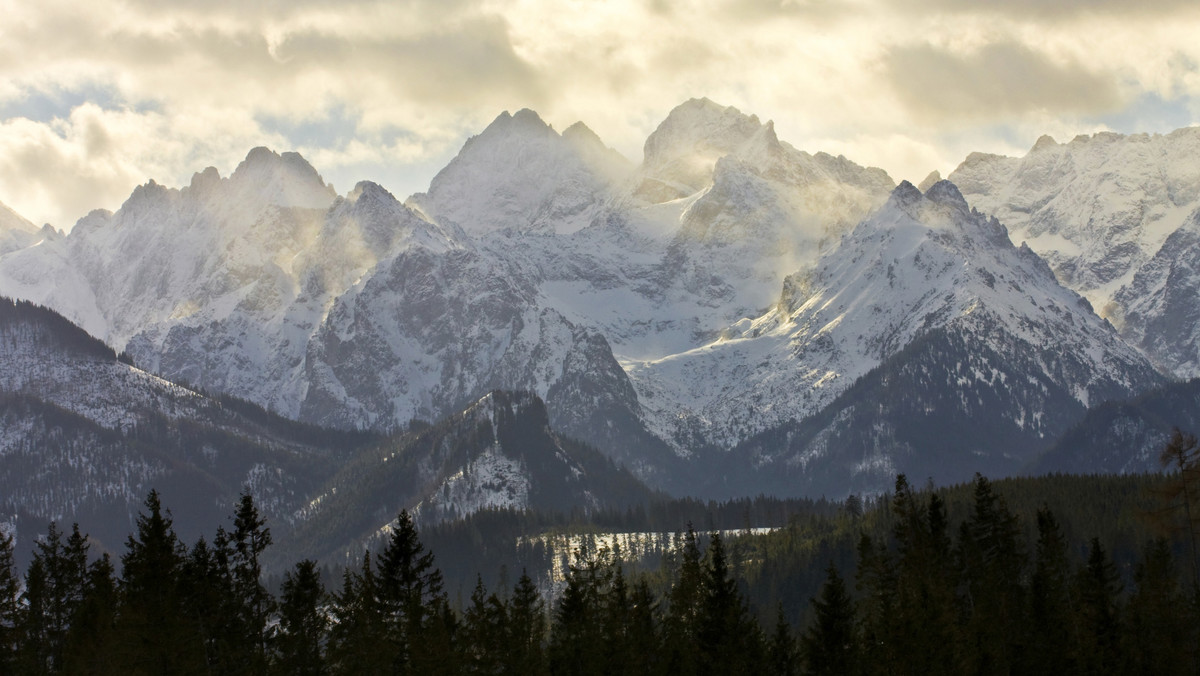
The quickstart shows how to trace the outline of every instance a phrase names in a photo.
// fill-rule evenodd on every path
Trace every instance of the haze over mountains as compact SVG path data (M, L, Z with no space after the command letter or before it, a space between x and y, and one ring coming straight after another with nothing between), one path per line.
M557 439L576 438L626 467L652 488L699 496L769 493L840 496L886 489L897 471L941 482L1023 470L1103 401L1125 401L1200 373L1200 265L1200 162L1193 128L1155 137L1101 134L1060 144L1043 137L1024 158L972 155L945 181L897 185L885 172L822 153L809 154L778 139L771 123L701 98L680 104L650 136L640 165L622 158L580 122L559 134L530 110L501 114L434 177L428 190L402 201L368 180L340 197L300 155L255 148L228 178L208 167L179 190L148 181L115 212L93 211L65 235L0 209L0 294L51 307L145 370L112 378L114 400L181 385L247 399L286 418L324 427L387 433L477 410L490 395L530 413L519 439L548 424ZM487 484L496 495L537 495L529 481L552 482L546 469L533 480L528 457L482 445L430 475L407 504L455 514L448 502L427 499ZM560 472L606 477L597 485L554 504L640 493L608 470L572 455ZM298 482L286 509L298 525L340 456L292 449L330 460ZM58 396L49 381L5 375L4 388L113 428ZM1104 463L1121 472L1151 467L1151 458ZM22 363L41 364L37 350L10 353ZM449 502L492 505L478 494ZM1085 457L1066 469L1092 471ZM151 475L129 480L148 489Z

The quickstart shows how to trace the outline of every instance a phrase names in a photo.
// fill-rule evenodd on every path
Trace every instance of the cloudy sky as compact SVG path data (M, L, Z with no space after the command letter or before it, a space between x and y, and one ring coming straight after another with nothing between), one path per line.
M1062 141L1099 130L1163 132L1200 121L1200 4L1192 0L485 0L173 0L0 0L0 200L32 220L67 228L93 207L116 209L135 186L151 178L172 186L186 185L192 173L211 165L226 176L254 145L302 152L342 194L363 177L378 181L401 197L422 189L465 140L504 110L532 108L559 130L581 119L612 146L637 162L645 136L682 100L703 96L774 121L780 138L805 151L823 150L886 169L894 178L918 181L933 168L947 173L972 150L1022 155L1043 132Z

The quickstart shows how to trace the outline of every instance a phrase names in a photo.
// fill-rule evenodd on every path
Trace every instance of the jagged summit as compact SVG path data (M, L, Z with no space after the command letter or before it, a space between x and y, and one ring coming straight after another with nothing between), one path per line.
M574 125L562 136L530 109L522 109L514 115L503 112L482 133L469 139L454 159L434 177L427 192L414 195L407 201L409 205L445 227L459 228L473 236L502 231L568 231L582 228L590 219L590 210L604 200L616 179L629 171L628 162L618 154L605 147L596 135L585 127Z
M1034 152L1056 147L1059 145L1051 135L1042 135L1037 140L1029 152Z
M925 192L936 183L942 180L942 177L939 171L933 169L917 186L921 192Z
M367 180L363 180L358 182L350 192L346 194L346 199L351 202L357 202L361 199L374 200L387 200L396 201L394 195L377 183Z
M1014 242L1025 242L1048 262L1062 283L1083 295L1132 342L1172 375L1185 378L1200 375L1200 356L1188 331L1167 330L1175 339L1164 341L1162 332L1144 332L1142 328L1159 320L1145 312L1149 307L1164 309L1175 305L1166 298L1167 293L1193 295L1200 290L1200 280L1177 274L1171 286L1162 286L1160 270L1190 268L1191 249L1178 245L1191 239L1190 235L1173 236L1189 228L1189 220L1200 208L1200 127L1187 127L1164 135L1100 133L1080 136L1062 145L1041 137L1028 154L1019 158L973 154L950 175L972 206L997 218L1007 226ZM1163 329L1174 320L1164 320Z
M277 153L265 147L258 147L251 150L230 176L229 181L235 193L244 198L256 198L263 203L283 207L327 208L336 195L332 187L326 184L314 167L298 153L292 152Z
M1041 363L1054 365L1046 377L1038 364L1021 357L1032 376L1053 378L1067 409L1080 410L1089 403L1137 391L1159 381L1147 362L1113 333L1076 294L1061 287L1035 255L1015 249L996 219L971 211L953 183L941 180L923 194L906 181L893 190L885 205L843 236L839 244L785 280L776 304L764 314L736 321L716 341L690 351L632 365L631 375L650 417L652 430L683 445L699 431L722 446L789 419L801 420L820 411L854 381L932 331L951 330L969 344L993 351L1009 363L1032 349L1045 353ZM1063 421L1032 421L1036 406L1011 414L1037 434L1054 434Z
M645 142L642 172L661 182L677 184L684 189L680 192L690 193L704 187L711 180L712 170L718 159L737 152L753 141L758 140L761 147L768 150L779 145L771 124L764 126L756 116L744 114L735 107L724 107L704 98L690 100L674 108Z

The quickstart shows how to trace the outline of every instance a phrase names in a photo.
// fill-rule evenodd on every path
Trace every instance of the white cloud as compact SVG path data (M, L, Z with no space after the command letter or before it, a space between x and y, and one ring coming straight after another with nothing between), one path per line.
M882 166L900 178L920 179L930 169L949 170L970 150L1022 151L1043 131L1068 136L1102 127L1106 115L1149 94L1169 103L1200 101L1200 14L1190 0L1155 0L1146 6L1115 0L1048 3L1032 0L967 3L948 0L557 0L377 0L246 3L232 0L120 0L0 2L0 199L32 219L67 226L93 206L116 207L135 185L150 178L177 185L210 163L227 173L253 144L299 150L344 192L356 178L374 178L401 194L420 189L455 148L504 109L532 107L560 129L579 119L636 162L645 137L676 103L703 95L775 121L781 137L804 150L842 153L854 161ZM322 124L322 135L298 132Z

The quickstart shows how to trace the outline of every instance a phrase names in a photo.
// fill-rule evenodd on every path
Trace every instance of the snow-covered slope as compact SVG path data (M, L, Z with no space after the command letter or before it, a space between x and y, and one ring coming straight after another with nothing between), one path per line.
M816 265L787 277L777 304L762 316L745 319L729 327L720 339L687 352L631 364L630 373L654 428L684 448L706 439L727 447L765 428L816 413L861 376L931 330L952 326L967 335L976 350L988 349L1001 356L1033 350L1045 351L1038 363L1045 374L1082 404L1136 392L1157 382L1152 369L1136 351L1123 343L1078 295L1061 287L1044 263L1029 248L1014 249L998 221L972 212L950 182L939 182L925 195L903 182L882 209L859 225ZM961 377L988 381L1003 377L1004 364L983 365ZM1023 412L1012 412L1020 425L1036 430L1043 424L1035 407Z
M295 514L340 463L340 456L371 438L315 430L269 414L243 402L214 399L142 371L60 315L32 304L0 298L0 483L0 508L30 520L30 530L40 531L48 520L67 522L89 517L93 536L113 545L128 533L129 518L152 487L190 507L176 526L189 539L225 517L240 492L248 489L281 534L295 523Z
M206 169L179 191L148 182L115 213L93 212L69 233L0 256L0 291L50 305L132 355L138 364L167 378L241 396L293 418L324 425L390 430L455 414L495 389L530 391L543 400L554 429L587 440L659 486L679 485L682 463L698 468L751 436L825 411L855 380L886 364L907 375L914 364L936 364L964 393L984 387L1015 393L1013 377L1052 394L1013 393L998 416L1035 440L1052 433L1088 404L1155 385L1158 377L1078 296L1062 288L1031 248L1014 248L1002 224L969 210L954 185L929 177L926 193L843 158L797 150L777 138L772 124L701 98L676 107L647 140L642 165L633 168L580 123L559 134L529 110L501 115L432 180L429 190L402 203L369 181L339 198L300 155L255 149L228 179ZM1042 141L1025 161L974 156L958 170L973 197L1014 219L1019 233L1048 246L1059 271L1087 268L1076 277L1148 330L1124 334L1157 351L1156 362L1186 364L1195 326L1185 290L1192 279L1190 230L1166 224L1184 216L1199 193L1180 158L1142 202L1113 156L1152 171L1155 143L1102 136L1064 146ZM1073 209L1098 189L1091 220L1104 223L1115 244L1104 256ZM1149 225L1122 241L1140 204ZM1138 249L1129 269L1108 268L1130 245ZM902 365L891 360L919 344L927 351ZM962 345L957 366L942 365L938 356ZM886 396L883 385L861 388L862 396ZM467 471L454 491L479 484ZM1091 262L1072 269L1067 253Z
M973 206L1000 219L1009 229L1014 242L1025 242L1046 259L1064 284L1088 298L1101 315L1111 320L1127 340L1140 347L1162 370L1180 377L1200 376L1200 355L1195 331L1181 331L1174 327L1170 338L1143 329L1147 322L1173 323L1172 319L1156 315L1174 304L1166 295L1172 293L1194 296L1200 292L1200 278L1186 277L1181 269L1167 286L1162 283L1166 267L1193 265L1195 248L1179 247L1181 239L1170 237L1191 222L1200 204L1200 128L1184 128L1166 135L1121 135L1110 133L1080 136L1065 145L1043 136L1023 159L973 153L950 176Z
M390 443L364 451L341 469L303 511L303 522L295 541L309 556L362 552L361 544L378 536L398 511L408 509L425 524L465 516L483 509L508 508L563 512L611 507L622 508L645 503L653 494L626 470L619 468L595 449L551 432L547 409L539 397L527 392L494 391L429 427L394 438Z
M479 135L469 139L459 153L433 180L427 193L415 194L408 203L442 225L458 225L472 236L504 229L541 233L570 232L587 224L613 184L631 170L628 161L604 145L600 139L582 123L573 124L560 135L531 110L523 109L513 115L503 112Z
M744 316L759 313L773 303L783 278L884 202L893 185L883 170L860 167L841 157L800 152L777 139L772 124L704 99L688 101L674 109L646 142L644 164L615 190L587 227L561 237L491 236L482 246L519 263L537 283L550 304L570 320L600 329L621 358L650 358L676 353L707 342L724 326Z

